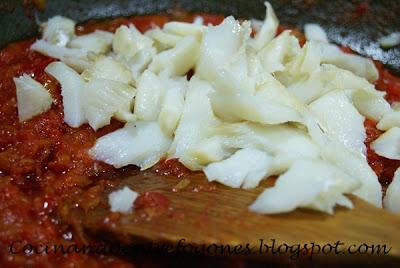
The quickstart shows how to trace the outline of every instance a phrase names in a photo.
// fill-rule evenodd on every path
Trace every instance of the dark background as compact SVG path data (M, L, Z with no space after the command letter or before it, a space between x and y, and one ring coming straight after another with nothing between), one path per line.
M329 39L333 42L347 46L359 53L381 61L396 73L400 74L400 46L385 50L381 49L375 40L380 37L400 30L400 0L369 1L329 0L270 0L282 24L286 26L295 26L301 29L303 24L309 22L315 22L321 24L327 32ZM179 8L194 12L204 12L228 15L232 14L241 18L254 18L263 19L265 15L264 0L157 0L153 1L127 0L48 0L44 10L39 11L33 3L38 0L0 0L0 47L12 41L34 36L37 32L37 23L55 15L61 14L81 22L94 18L100 19L110 17L160 13L165 12L174 8Z

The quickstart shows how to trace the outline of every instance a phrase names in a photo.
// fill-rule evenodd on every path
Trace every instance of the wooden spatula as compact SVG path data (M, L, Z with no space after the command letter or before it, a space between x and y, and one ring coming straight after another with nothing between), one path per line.
M274 183L274 179L268 179L257 188L252 190L232 189L219 184L209 183L202 173L198 173L179 179L172 176L163 176L148 172L124 177L119 189L125 185L140 193L155 192L163 194L153 196L153 207L144 208L140 201L136 202L137 207L132 214L122 215L115 220L115 214L111 214L107 206L100 206L93 210L83 213L77 209L69 213L75 214L74 218L80 218L83 228L92 232L106 232L110 234L112 240L128 243L142 239L156 241L164 241L175 243L184 238L186 244L209 245L213 243L228 245L245 245L249 243L256 252L262 240L271 245L274 238L277 245L285 243L289 245L312 243L323 245L328 243L333 244L339 241L344 244L344 249L354 244L358 246L364 244L371 245L384 244L391 249L388 255L400 257L400 217L384 210L376 208L354 197L351 197L356 209L336 208L334 216L307 210L297 210L291 213L276 215L261 215L250 212L247 208L262 191L265 187ZM104 204L107 204L108 193L104 193ZM70 215L65 219L71 219Z

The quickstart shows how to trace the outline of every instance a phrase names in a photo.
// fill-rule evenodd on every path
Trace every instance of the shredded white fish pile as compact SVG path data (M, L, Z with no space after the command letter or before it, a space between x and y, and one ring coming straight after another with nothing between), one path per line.
M43 38L32 45L31 49L60 60L47 66L46 71L60 82L63 99L65 122L73 128L87 123L95 130L109 124L112 117L126 123L124 127L98 139L90 153L93 158L117 167L133 164L145 169L151 167L163 157L176 158L191 170L203 170L210 181L216 181L231 187L253 188L270 175L280 176L274 186L265 190L250 207L252 211L263 213L282 213L301 207L332 213L336 205L352 208L352 203L345 195L352 193L378 207L382 206L381 185L366 159L364 118L378 121L381 128L389 131L373 144L379 154L396 159L400 157L400 113L384 100L385 93L376 90L372 83L379 77L373 61L356 55L345 54L336 46L327 42L326 34L316 25L307 25L306 34L310 39L302 48L296 37L285 31L277 36L278 20L271 5L266 1L266 19L253 25L248 21L241 22L230 16L217 26L205 26L200 23L167 22L162 28L155 27L142 35L133 25L119 27L114 34L100 31L77 37L74 32L75 23L67 18L57 17L50 19L44 27ZM22 121L48 108L49 99L38 89L36 94L44 101L35 109L19 106ZM19 89L18 102L27 98L22 87L36 87L25 82L26 77L15 79ZM257 29L257 34L251 38L252 26ZM189 80L186 75L191 69L194 74Z

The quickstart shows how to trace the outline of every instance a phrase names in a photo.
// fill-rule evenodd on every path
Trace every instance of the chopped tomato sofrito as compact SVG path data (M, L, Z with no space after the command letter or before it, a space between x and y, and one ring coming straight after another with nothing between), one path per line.
M367 156L368 162L378 176L379 180L384 187L383 188L385 189L387 185L391 182L395 171L400 165L400 160L393 160L377 155L370 147L370 143L371 143L383 133L376 128L376 122L367 119L364 123L366 131L367 137L365 143L367 146ZM384 91L387 93L385 97L390 104L400 101L400 78L392 74L384 68L383 64L379 62L374 62L379 72L379 79L375 83L377 89Z
M376 82L376 86L378 90L386 91L387 95L386 94L386 98L389 103L398 102L400 101L400 77L398 77L392 74L387 70L384 68L383 64L379 62L375 62L375 64L379 72L379 78Z
M364 125L366 130L367 136L365 143L367 146L367 159L369 164L378 176L379 180L385 190L387 185L391 182L395 171L400 165L400 160L393 160L377 155L370 147L370 143L376 139L382 132L376 128L376 122L372 121L373 120L365 119Z
M26 40L11 44L0 51L0 220L0 267L15 267L19 266L42 267L56 266L67 267L132 267L132 264L114 256L75 254L33 254L30 250L23 252L23 245L31 243L36 246L41 243L47 245L80 243L87 242L80 229L65 225L59 221L59 217L68 206L78 206L87 211L100 205L100 194L109 188L115 187L119 182L109 174L117 172L112 166L90 159L88 152L97 138L121 127L122 123L114 121L108 126L96 132L86 125L75 129L66 125L63 120L63 110L59 84L44 72L44 68L54 60L30 50L33 40ZM25 73L31 75L49 91L55 101L49 111L35 117L27 122L19 123L17 109L15 86L12 77L17 77ZM77 27L77 34L83 34L99 29L110 31L115 31L120 25L133 23L139 30L144 31L156 25L161 26L169 20L193 21L194 15L179 14L172 16L148 16L128 18L120 18L98 22L90 22ZM387 184L391 179L393 172L399 165L399 161L392 161L379 156L369 149L369 145L380 133L375 126L375 122L366 120L365 125L367 132L368 160L383 184ZM381 74L376 87L389 93L387 97L390 102L400 101L400 78L394 76L384 69L381 64L376 64ZM168 160L158 164L153 170L158 173L180 177L191 172L174 160ZM155 207L166 207L169 201L156 193L145 193L137 201L139 208L151 210ZM224 16L202 15L205 23L219 24Z
M34 245L43 244L57 245L61 244L65 245L82 242L71 227L60 224L56 216L61 204L68 203L79 196L86 198L82 203L88 208L95 206L97 190L103 190L107 187L107 183L96 179L100 174L112 171L112 167L102 163L93 161L89 156L87 152L93 145L98 135L88 125L75 129L71 128L64 123L62 103L59 84L44 72L44 68L54 60L29 50L32 41L23 41L11 45L0 51L0 123L0 249L0 267L26 266L28 262L31 267L48 267L48 264L65 266L70 265L77 267L96 267L110 265L116 265L120 267L131 267L130 263L107 256L101 256L97 258L83 254L33 254L29 250L23 253L23 246L30 243ZM25 73L30 74L48 89L55 101L51 110L23 123L19 123L16 103L15 86L12 79ZM107 128L112 130L113 126L120 126L119 122L114 122ZM9 246L14 242L12 251L18 254L9 253ZM108 131L101 130L103 136Z
M109 125L95 132L87 125L74 129L64 123L62 100L59 83L44 72L45 67L54 60L29 49L34 40L25 40L11 44L0 50L0 193L0 267L16 267L28 264L33 267L63 266L84 267L131 267L133 265L115 256L96 256L81 254L32 254L32 252L23 252L23 246L30 243L47 245L80 243L87 242L78 228L61 224L57 216L61 214L70 206L79 206L86 211L94 208L100 204L100 194L109 188L115 187L118 183L114 178L107 179L107 175L118 171L106 164L92 160L88 154L88 149L92 147L96 139L123 126L120 122L114 121ZM49 111L35 117L27 122L19 123L17 108L15 87L13 78L26 73L45 86L55 101ZM122 24L128 25L132 23L143 32L155 26L161 26L170 20L193 21L195 15L182 14L167 16L162 15L122 18L100 21L92 21L77 27L77 34L85 34L98 29L113 32ZM190 172L175 160L159 163L155 168L157 173L181 176ZM224 17L213 15L203 15L204 23L220 24ZM148 197L152 196L152 200L161 200L158 196L148 194L139 199L139 203L145 204ZM13 252L19 252L13 255L9 250L11 243Z

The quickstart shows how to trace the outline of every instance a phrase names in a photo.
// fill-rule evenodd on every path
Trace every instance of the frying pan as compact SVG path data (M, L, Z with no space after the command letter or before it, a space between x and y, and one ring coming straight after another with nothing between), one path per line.
M332 42L350 47L354 51L382 62L395 73L400 74L400 46L385 50L381 49L376 41L380 37L400 30L400 1L356 1L338 0L334 1L322 0L270 0L282 24L286 26L302 28L304 23L311 22L320 24L327 32L329 38ZM39 10L28 0L2 0L0 4L0 48L13 41L31 37L37 35L37 24L55 15L63 15L80 22L95 19L132 15L155 14L168 12L175 7L192 12L199 12L230 15L241 18L252 18L263 19L265 15L263 0L222 0L218 1L208 0L159 0L155 1L123 0L88 0L84 1L74 0L67 1L59 0L48 0L47 4L43 10ZM282 220L287 218L296 219L301 225L303 214L297 212L288 216L282 216ZM341 223L344 227L347 221L351 225L344 211L340 211L342 218ZM210 267L209 263L204 263L203 259L195 259L197 266L203 266ZM167 178L159 179L153 177L153 180L158 180L163 184L173 184L172 177L170 183ZM369 263L363 263L364 267L372 267L378 264L369 259ZM192 258L181 262L192 267L194 263ZM213 262L214 266L226 263L222 258ZM176 263L167 258L163 260L174 267ZM314 266L318 263L305 263L304 267ZM399 260L386 259L389 265ZM254 266L261 264L256 260L252 260ZM137 181L130 179L128 183L137 183ZM281 218L276 218L277 225ZM382 265L382 258L378 263ZM95 217L90 217L94 222ZM91 222L86 223L89 227ZM151 187L155 186L152 182Z
M376 40L380 37L400 30L400 0L392 0L373 1L369 0L337 0L333 1L325 0L270 0L280 20L283 25L301 28L306 22L314 22L320 24L325 29L330 40L335 43L347 46L358 53L382 62L396 74L400 74L400 46L385 50L380 48ZM253 18L264 19L265 11L263 4L264 0L157 0L153 1L135 0L48 0L44 9L40 12L34 5L35 0L1 0L0 5L0 47L10 42L34 36L37 32L37 23L46 20L55 15L63 15L80 22L92 19L132 15L155 14L162 12L167 12L173 8L181 8L188 11L233 15L240 18Z

